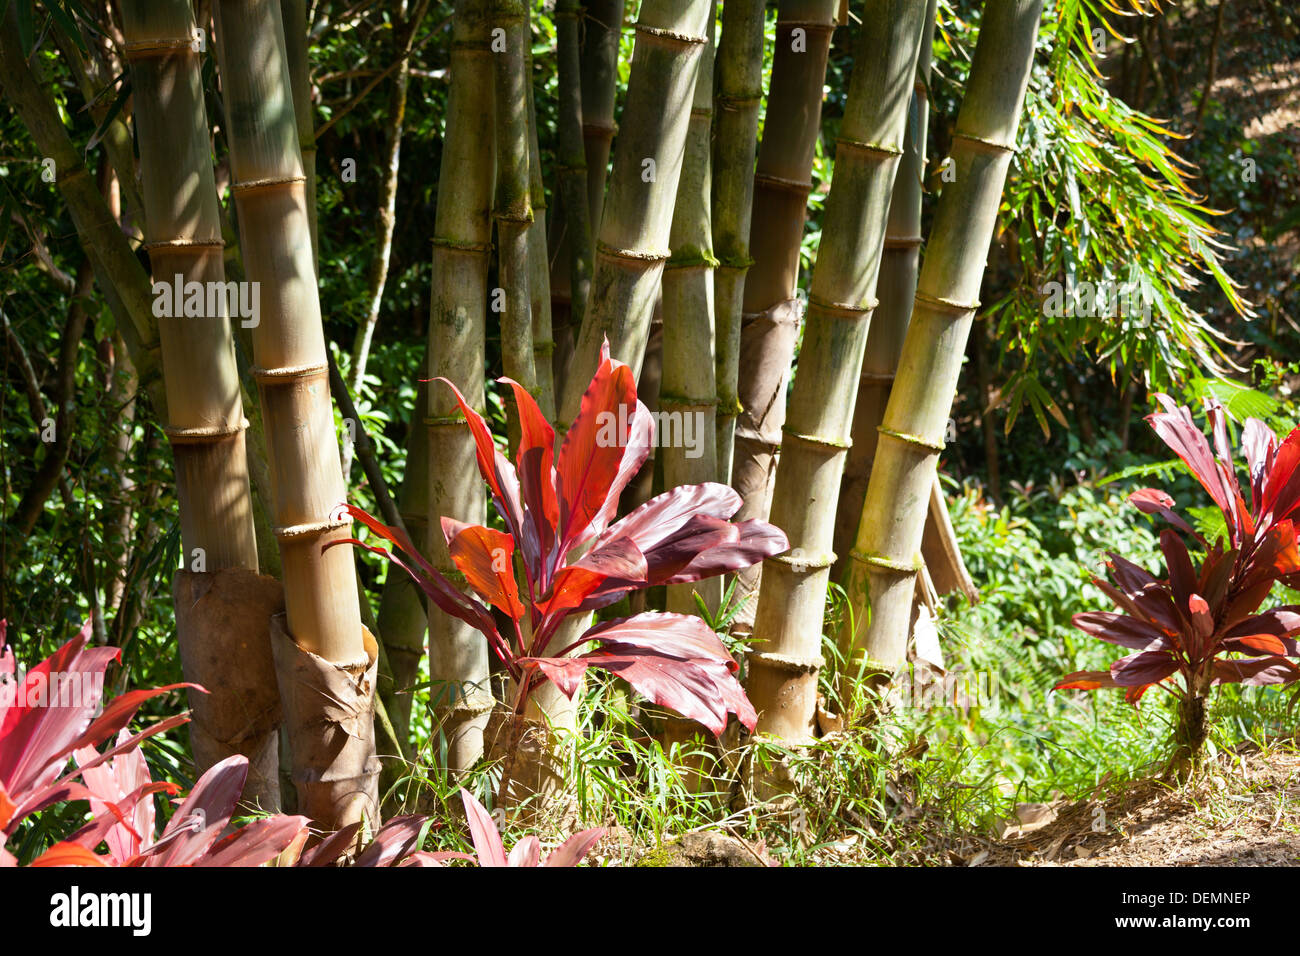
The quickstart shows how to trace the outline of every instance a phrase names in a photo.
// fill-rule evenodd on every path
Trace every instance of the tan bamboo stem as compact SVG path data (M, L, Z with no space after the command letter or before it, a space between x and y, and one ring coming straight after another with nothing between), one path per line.
M488 303L486 289L491 232L492 163L483 161L493 150L493 69L489 23L476 0L457 0L454 17L449 90L434 240L427 377L445 377L457 385L473 408L484 411L484 341ZM492 705L488 676L487 645L481 633L432 606L428 607L431 696L441 731L447 737L449 769L460 770L470 768L483 752L483 733ZM427 556L441 571L456 580L438 520L442 515L477 524L486 523L486 502L477 469L473 439L449 389L433 382L427 396L428 459Z
M928 87L936 3L931 0L920 50L904 148L892 194L877 292L879 301L869 331L855 409L851 445L847 455L837 511L834 549L838 557L831 576L842 581L859 519L877 443L877 435L909 321L920 261L922 200L929 114Z
M711 161L713 45L714 22L711 16L706 26L706 41L699 65L670 233L671 254L662 277L663 345L662 377L659 394L660 430L657 441L665 489L715 480L717 471L715 421L717 403L714 336L714 264L711 217ZM698 591L711 611L716 611L722 593L720 576L696 583L670 586L667 590L667 611L690 614L698 612L693 594Z
M601 218L588 308L559 405L560 426L575 419L582 396L598 363L602 341L608 336L612 353L639 374L667 248L698 63L705 43L704 26L714 7L710 0L644 0L638 21L634 61L628 86L621 143L615 158L607 206Z
M1030 72L1042 0L989 0L985 9L967 90L957 122L951 155L956 178L941 195L918 284L913 311L880 433L881 437L854 550L848 588L858 627L840 631L841 644L888 674L904 662L916 569L931 489L982 280Z
M787 384L801 317L797 298L800 254L812 168L821 127L821 106L828 54L839 0L781 0L778 6L776 38L763 133L754 177L750 247L751 265L744 284L739 351L738 414L734 426L731 483L744 500L736 519L766 518L770 512L773 476L785 418ZM737 631L745 631L752 625L763 565L756 565L737 574L736 599L746 603L736 618Z
M926 0L872 0L865 9L825 213L822 240L812 278L808 314L773 497L772 521L789 535L791 551L766 561L755 621L747 689L759 715L757 731L797 743L809 742L814 733L822 622L831 563L835 503L849 439L856 391L875 294L890 198L902 148Z
M372 715L377 649L361 622L352 549L324 545L350 536L350 526L336 511L346 496L328 386L326 349L316 282L309 214L280 6L255 0L219 0L214 6L217 45L229 125L230 164L247 280L260 288L260 314L253 330L254 372L261 395L274 495L273 518L282 561L286 614L273 628L273 649L286 711L301 809L324 826L337 827L378 811ZM341 699L348 716L341 717L324 694Z
M716 385L717 395L716 426L717 481L730 483L736 417L740 410L739 393L741 320L746 276L752 262L749 247L762 84L765 3L761 0L729 0L723 4L721 35L718 47L717 87L714 96L714 122L717 130L712 161L713 206L712 215L713 246L718 262L714 276Z

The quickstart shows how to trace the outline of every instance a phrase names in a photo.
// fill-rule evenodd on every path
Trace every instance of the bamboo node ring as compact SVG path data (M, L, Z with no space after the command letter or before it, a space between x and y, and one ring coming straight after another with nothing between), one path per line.
M905 444L923 448L928 451L940 453L947 447L942 441L936 443L921 437L893 430L882 425L877 428L879 434L892 438Z
M893 382L896 377L895 373L889 372L879 372L863 371L860 376L860 381L864 382L880 384L889 384Z
M904 248L919 247L922 243L923 239L920 235L912 236L896 236L886 235L884 243L884 247L888 249L893 248Z
M660 39L685 45L704 45L707 41L707 37L693 35L639 23L634 28L636 33Z
M287 526L273 526L273 533L278 540L284 540L319 535L340 528L346 528L351 524L350 519L345 518L335 519L332 515L329 519L322 521L310 522Z
M754 175L754 184L761 184L804 195L810 193L813 187L812 182L785 178L764 173Z
M236 182L232 185L232 193L237 195L244 194L258 190L273 188L278 186L305 183L305 178L302 174L297 176L278 177Z
M168 248L181 250L188 249L202 250L212 248L220 249L225 247L225 242L222 238L210 239L177 238L169 239L150 240L144 243L144 248L148 250Z
M908 564L890 559L878 554L868 553L854 548L850 550L850 558L859 563L884 570L906 575L919 573L920 566L915 564Z
M833 452L846 450L852 446L851 440L847 440L809 434L801 433L786 425L782 425L782 432L791 438L813 446L825 449L829 449Z
M298 379L305 379L328 374L326 363L294 366L289 366L270 369L258 367L252 367L251 372L256 381L270 383Z
M602 242L596 241L596 250L598 254L602 254L610 258L636 262L651 263L668 260L671 256L671 252L664 252L649 250L644 251L640 250L620 249L610 246Z
M954 141L959 139L969 143L979 150L1004 154L1010 154L1015 152L1014 146L960 131L955 131L953 136Z
M842 146L852 151L861 152L886 158L902 156L902 149L869 142L853 140L845 137L840 137L836 139L837 146Z
M797 674L808 673L814 673L824 666L825 660L821 655L814 657L802 657L771 652L750 651L747 657L751 665L757 664L768 668Z
M946 298L934 296L918 290L914 297L917 303L924 304L939 309L957 313L975 312L981 304L978 300L968 303Z
M202 444L219 442L242 434L249 424L247 420L242 417L238 425L222 425L187 427L176 427L168 426L164 428L164 432L171 444Z
M123 45L128 59L134 59L168 55L187 52L198 53L198 45L199 37L195 35L190 37L162 39L147 39L129 42Z
M861 305L834 302L810 295L808 299L809 304L815 306L821 310L840 318L859 319L870 315L878 305L878 300L872 299Z

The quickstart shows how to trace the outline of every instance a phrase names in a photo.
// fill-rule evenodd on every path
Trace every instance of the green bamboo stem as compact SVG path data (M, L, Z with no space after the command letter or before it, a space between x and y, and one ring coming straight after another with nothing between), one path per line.
M504 49L493 49L493 87L495 95L496 171L494 218L496 222L499 282L504 293L500 319L502 359L505 373L536 395L537 377L533 353L528 240L534 217L531 202L528 91L531 86L526 70L529 40L526 11L522 0L497 0L492 7L491 23L494 33L504 32Z
M717 405L714 336L714 264L711 217L711 160L713 49L714 17L706 25L707 42L700 58L670 233L671 256L662 276L663 348L662 376L659 396L660 430L657 441L665 489L716 480L715 414ZM667 611L691 614L698 610L692 593L698 591L711 612L716 611L721 598L721 578L716 577L694 584L674 585L667 588Z
M717 52L717 87L714 94L714 123L717 131L712 159L712 240L718 263L714 276L716 391L716 481L730 482L736 417L740 409L738 389L743 291L751 261L749 246L761 96L765 10L764 0L729 0L723 4L721 34Z
M829 51L839 0L782 0L778 5L775 45L763 133L754 176L750 237L751 265L744 282L738 365L738 413L734 423L730 484L744 499L736 520L767 519L770 510L773 474L785 419L787 385L801 315L797 299L800 255L812 169L821 128L821 106ZM734 622L738 632L751 628L763 565L756 565L737 574L736 598L744 603Z
M490 49L490 24L477 0L457 0L453 25L449 90L433 248L428 378L444 377L456 384L472 407L484 411L484 344L488 304L486 288L491 237L492 165L483 158L491 154L493 139L493 54ZM493 704L488 679L487 647L481 633L430 605L428 612L431 695L440 728L448 741L447 764L453 770L469 769L483 753L483 733ZM438 520L442 515L477 524L486 523L486 504L477 469L473 439L449 389L432 382L427 395L427 557L443 574L455 574Z
M967 91L956 125L951 155L955 177L940 197L894 384L887 404L847 586L857 627L841 629L840 643L885 673L892 673L905 659L914 580L931 489L980 288L1032 64L1042 0L989 0L985 9Z
M531 25L525 22L525 75L528 97L528 140L530 201L535 220L528 232L528 265L534 371L536 378L536 397L543 414L551 421L555 416L555 392L553 357L555 345L552 323L549 255L547 241L547 207L536 118L531 45Z
M285 39L299 148L302 159L305 194L308 198L308 216L313 250L318 251L318 211L316 206L317 184L316 162L317 150L313 108L311 102L311 87L308 43L307 0L280 0Z
M601 218L587 315L579 334L559 405L561 426L575 418L585 389L598 364L602 342L608 337L612 354L639 374L668 245L673 206L679 178L698 63L705 44L704 27L715 6L708 0L643 0L638 26L633 65L628 87L620 148L616 153L607 206Z
M615 109L619 78L618 57L625 10L625 0L591 0L585 6L584 33L581 54L581 90L582 128L587 174L589 222L592 235L598 234L604 206L612 142L616 132Z
M748 692L759 714L757 731L799 744L813 739L823 614L830 567L836 497L849 441L854 402L875 295L890 198L903 144L926 0L871 0L865 9L825 214L822 240L812 278L807 319L773 498L772 521L789 535L791 550L765 562L749 662Z
M854 413L852 443L847 456L836 515L834 547L837 557L831 576L842 581L862 511L871 465L876 453L877 437L910 317L920 263L922 201L929 115L928 89L936 0L931 0L917 63L916 77L905 143L891 198L879 279L877 285L878 304L870 327Z
M552 219L552 245L555 249L554 260L550 267L551 305L555 343L551 364L553 380L557 370L563 367L572 351L572 325L580 326L586 311L592 264L592 236L588 195L588 175L583 123L581 38L583 22L580 0L557 0L554 18L557 34L557 64L556 211Z

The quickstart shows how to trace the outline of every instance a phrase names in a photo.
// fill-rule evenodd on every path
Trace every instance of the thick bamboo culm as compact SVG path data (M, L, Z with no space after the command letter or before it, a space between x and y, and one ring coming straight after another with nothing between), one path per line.
M881 423L910 317L920 263L922 202L929 116L928 89L936 0L930 0L918 61L907 134L891 198L882 261L877 286L878 304L869 330L854 416L851 444L846 460L836 516L834 548L837 556L832 579L842 580L858 525L877 442L877 428Z
M495 97L496 171L494 213L496 224L499 280L502 291L500 321L502 359L505 373L536 395L537 382L532 335L528 238L533 222L530 188L528 90L530 83L526 73L529 39L523 0L495 0L490 16L494 40L505 48L493 48L493 86Z
M747 689L759 716L757 731L800 745L813 739L823 617L831 563L834 514L871 313L894 177L901 156L926 0L871 0L865 8L825 212L823 237L812 278L807 319L773 497L772 522L787 533L792 549L765 562L752 642Z
M145 233L155 284L167 288L169 314L158 318L169 417L166 430L175 462L185 568L214 571L232 567L258 569L244 435L245 423L227 303L238 310L238 293L227 298L221 235L195 31L187 0L127 1L122 5L125 48L136 103L135 116L145 211ZM169 295L175 283L202 283L200 315L187 314L185 294ZM207 292L210 288L221 292L221 302ZM219 310L208 314L209 303Z
M592 245L586 153L583 135L582 68L581 43L584 21L580 0L557 0L554 18L557 36L557 60L556 211L552 214L550 243L554 251L550 265L551 302L554 343L551 365L554 383L562 379L554 373L565 366L572 351L572 325L581 325L590 288ZM539 375L543 371L538 357Z
M849 574L848 592L857 631L845 627L839 636L841 645L885 673L893 673L905 660L913 591L930 494L979 293L1032 64L1042 0L990 0L986 5L966 93L957 121L950 158L955 178L941 193L897 370L885 413Z
M581 60L581 78L582 130L587 173L589 225L594 238L598 233L604 206L612 142L616 132L615 113L619 74L619 49L625 11L625 0L591 0L585 6Z
M273 519L282 559L288 631L299 648L332 663L362 664L367 658L356 589L354 557L350 548L322 548L326 543L350 536L350 525L336 513L346 496L328 388L326 354L304 182L279 6L247 0L220 0L214 6L227 115L239 118L229 126L232 179L247 279L260 289L260 314L252 332L256 377L261 395L273 485Z
M644 0L636 30L634 61L628 86L619 150L615 154L609 195L601 217L587 314L579 333L559 404L559 427L575 419L582 397L597 366L603 340L608 337L612 354L639 375L663 266L668 256L669 233L699 59L703 52L705 24L715 8L711 0Z
M483 379L493 176L492 164L481 161L493 145L493 68L489 24L476 0L457 0L454 17L449 90L433 248L427 378L444 377L456 384L472 407L485 411ZM430 693L441 732L447 737L447 767L458 771L470 768L482 755L484 730L492 707L486 642L477 630L429 604L429 667L432 684ZM448 387L431 380L427 395L427 555L432 563L453 580L460 580L448 555L439 520L443 515L474 524L486 524L486 499L478 473L473 439Z
M317 150L311 102L311 82L297 82L297 74L309 79L308 33L311 25L307 22L307 0L280 0L285 37L286 53L289 62L296 124L304 177L304 191L309 200L307 211L314 249L316 249L317 225L316 190L316 158Z
M555 416L555 386L553 360L555 346L551 305L550 268L547 235L547 208L537 128L531 47L531 26L526 20L525 27L526 50L525 73L528 101L529 191L534 220L528 234L529 292L530 299L534 371L536 378L535 396L544 415L551 421Z
M717 131L712 159L712 232L714 252L718 261L714 275L717 481L730 483L736 417L740 410L738 391L740 338L744 288L751 261L749 247L762 84L765 0L730 0L724 2L717 56L717 87L714 93L714 123Z
M816 145L821 131L821 107L828 54L839 0L782 0L778 5L775 46L763 131L754 178L749 250L752 261L743 288L737 397L738 415L734 423L730 484L744 499L736 520L766 519L770 510L773 473L785 418L786 390L800 319L797 294L801 246ZM752 626L762 564L738 572L736 598L745 603L735 621L738 631Z
M716 480L717 469L715 415L717 402L714 333L714 264L711 218L711 160L713 44L714 22L711 16L705 30L707 39L699 65L670 233L671 254L662 277L663 356L659 403L661 434L657 435L665 489ZM697 613L693 592L698 592L711 612L716 612L721 596L721 577L667 587L667 611L682 613Z

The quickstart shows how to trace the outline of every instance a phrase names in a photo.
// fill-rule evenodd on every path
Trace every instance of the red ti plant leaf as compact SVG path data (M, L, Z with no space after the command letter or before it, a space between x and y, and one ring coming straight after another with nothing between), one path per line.
M507 534L481 526L465 526L448 541L448 549L451 559L466 578L472 588L485 600L512 619L520 620L525 608L520 600L513 567L514 540Z
M581 862L606 832L606 828L600 827L582 831L570 837L543 861L541 857L541 846L537 837L530 835L521 840L507 855L501 837L491 816L478 800L465 790L461 794L474 846L478 855L476 862L482 867L572 867ZM435 863L444 859L463 859L474 862L475 858L461 853L442 852L433 854L423 854Z
M505 521L507 534L442 519L452 558L478 595L513 622L499 631L487 608L451 585L402 536L351 505L344 509L395 546L401 555L352 539L341 541L383 554L412 576L438 607L479 629L520 687L521 702L545 677L572 695L585 668L596 666L623 677L645 695L720 732L731 712L752 727L754 712L735 679L736 664L704 623L688 616L652 615L597 626L552 658L537 657L567 616L606 607L628 592L660 584L689 582L747 567L789 548L783 532L763 521L729 522L742 500L733 490L715 482L673 489L614 522L619 495L646 460L653 438L653 420L638 399L631 369L610 357L608 345L553 466L554 433L526 391L511 380L522 427L517 472L496 448L486 422L455 393L475 439L478 464ZM515 548L522 550L526 588L518 586L510 559ZM561 657L594 641L598 646L574 658Z

